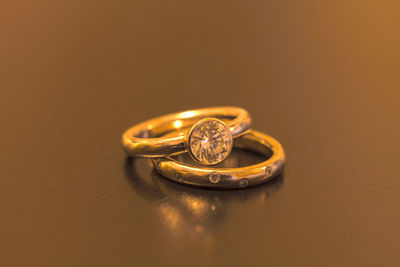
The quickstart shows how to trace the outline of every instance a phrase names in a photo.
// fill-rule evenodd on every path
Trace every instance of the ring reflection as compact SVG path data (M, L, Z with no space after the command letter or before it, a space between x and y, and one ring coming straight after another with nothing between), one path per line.
M203 238L207 237L220 227L228 217L229 213L233 211L236 206L248 201L256 201L263 205L283 186L283 179L282 175L269 182L259 186L242 189L221 190L209 189L204 189L182 185L168 180L157 174L153 167L150 159L140 158L127 158L125 164L125 173L135 191L144 198L153 204L160 217L162 224L166 226L167 232L175 238ZM236 150L234 150L232 154L223 162L217 165L217 167L228 167L245 166L263 159L252 153ZM187 155L183 155L179 159L192 164L196 165Z

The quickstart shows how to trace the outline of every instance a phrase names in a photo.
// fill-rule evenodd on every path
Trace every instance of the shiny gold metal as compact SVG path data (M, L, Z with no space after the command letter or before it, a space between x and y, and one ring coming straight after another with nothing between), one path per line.
M244 167L230 168L203 167L199 168L176 160L170 157L159 158L153 159L153 163L158 172L165 177L176 182L184 184L206 187L223 188L241 188L256 185L267 181L277 176L282 170L285 163L285 154L281 145L277 140L266 134L253 130L251 130L234 141L234 146L238 148L252 150L269 158L265 161L254 165Z
M129 128L122 136L122 147L129 156L150 157L161 157L169 155L176 155L184 152L188 150L188 128L198 121L205 118L217 118L225 122L231 133L233 138L236 138L243 134L250 129L251 123L251 116L246 110L238 107L213 107L170 114L146 121ZM180 132L178 130L186 129Z

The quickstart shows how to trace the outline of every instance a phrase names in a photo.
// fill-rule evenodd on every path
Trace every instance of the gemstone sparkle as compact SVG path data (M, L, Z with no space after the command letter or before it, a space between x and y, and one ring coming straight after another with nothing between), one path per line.
M212 172L209 176L209 178L210 182L216 184L214 183L219 183L221 179L220 173L219 175L217 172Z
M224 122L219 120L210 118L199 121L192 129L189 138L189 147L190 153L194 159L202 164L207 165L213 165L218 163L224 160L230 153L232 149L233 143L232 135L229 129Z

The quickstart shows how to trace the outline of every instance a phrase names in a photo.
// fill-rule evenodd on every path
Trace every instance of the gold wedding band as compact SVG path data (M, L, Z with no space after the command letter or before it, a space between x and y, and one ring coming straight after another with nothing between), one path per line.
M238 107L213 107L170 114L149 120L136 125L126 130L122 136L122 144L125 151L129 156L146 157L151 157L154 165L159 174L173 181L183 184L203 187L224 188L240 188L257 185L273 178L281 173L285 162L285 153L280 143L272 137L263 133L250 129L251 123L251 116L246 110ZM224 168L218 168L208 166L218 164L228 157L233 147L253 151L260 154L266 158L263 162L244 167ZM193 159L203 165L199 167L176 160L171 157L183 153L187 151Z
M251 118L249 113L244 109L236 107L213 107L170 114L146 121L129 128L122 136L122 142L123 148L129 156L150 157L160 157L180 154L189 151L192 157L197 161L204 165L213 165L219 163L228 156L233 145L231 140L243 134L250 129L251 123ZM211 146L207 151L210 153L202 153L205 151L199 148L199 143L203 142L204 146L210 145L210 140L200 140L199 135L211 132L217 134L212 137L214 142L219 144L217 151L212 151ZM186 131L182 134L169 135L165 137L159 137L170 132L187 128L192 127L190 131Z
M236 139L234 146L238 148L254 151L268 158L268 159L260 163L250 166L234 168L223 168L205 167L199 168L176 160L170 157L159 158L153 159L153 163L158 172L163 176L171 180L184 184L206 187L229 188L241 188L249 186L253 186L267 181L275 177L281 173L285 162L285 154L281 145L277 140L266 134L253 130Z

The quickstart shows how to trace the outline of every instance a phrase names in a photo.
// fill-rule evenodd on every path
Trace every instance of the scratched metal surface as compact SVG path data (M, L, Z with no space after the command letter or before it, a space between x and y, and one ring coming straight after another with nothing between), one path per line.
M398 3L369 1L259 1L61 1L12 1L2 4L0 11L0 260L2 266L399 266L400 213L399 126L400 68ZM131 125L154 116L182 110L215 105L239 105L253 113L255 128L268 133L282 142L287 154L287 165L283 176L263 186L241 190L219 191L185 187L165 180L154 173L147 159L128 160L120 148L120 134ZM252 162L257 157L238 151L231 159L231 164Z

